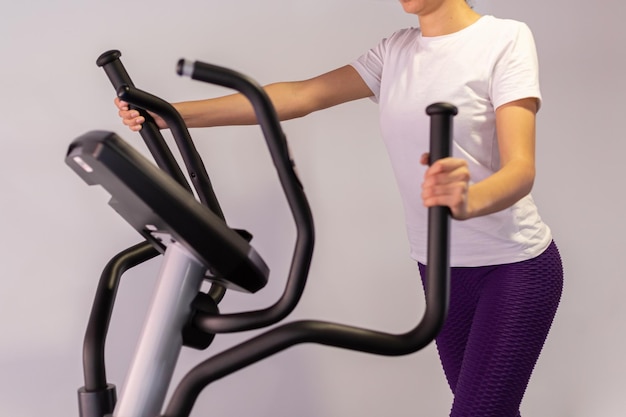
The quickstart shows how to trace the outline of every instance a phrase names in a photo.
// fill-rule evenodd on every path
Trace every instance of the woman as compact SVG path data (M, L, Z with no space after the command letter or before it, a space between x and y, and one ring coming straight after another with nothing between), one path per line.
M383 136L402 195L411 253L424 277L426 216L428 206L448 205L453 216L451 262L451 295L449 317L436 341L444 371L455 397L450 416L518 417L521 400L557 309L562 289L562 271L561 260L548 228L540 218L530 193L535 177L535 117L541 102L534 40L527 26L519 22L478 15L464 0L400 0L405 12L417 15L420 29L399 30L351 64L308 80L273 84L265 87L283 121L349 101L369 97L379 104ZM256 123L252 107L240 94L213 99L175 104L190 127L199 127ZM427 166L429 120L423 111L429 104L441 101L451 102L460 109L455 124L453 156ZM123 122L133 130L139 130L144 120L125 103L116 100Z

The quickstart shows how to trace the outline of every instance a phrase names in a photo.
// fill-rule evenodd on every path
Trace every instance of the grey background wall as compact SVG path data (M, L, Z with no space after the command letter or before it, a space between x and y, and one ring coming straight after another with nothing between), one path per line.
M349 62L393 30L418 24L394 0L240 1L138 1L36 0L2 4L0 15L0 119L1 260L0 291L0 415L18 417L77 415L76 390L81 384L81 343L99 272L111 256L140 239L107 205L108 196L100 189L87 187L62 162L70 140L91 129L112 129L140 148L142 139L121 127L112 105L113 91L94 59L107 49L119 49L137 85L172 101L217 95L224 90L177 77L173 69L180 56L235 68L264 83L313 76ZM563 302L522 406L526 416L623 416L626 408L625 305L622 301L626 285L622 264L626 225L620 211L626 204L623 187L624 132L619 126L625 112L624 2L609 0L595 7L581 0L507 2L491 0L475 0L478 12L527 21L538 43L544 101L538 123L538 180L533 193L562 250L567 277ZM319 318L393 332L404 332L415 325L423 305L416 269L408 257L398 197L378 131L375 105L365 100L283 124L314 211L318 238L309 287L293 318ZM433 346L405 358L384 358L315 346L298 346L217 382L202 395L193 416L292 415L303 417L447 415L450 398ZM229 295L222 305L229 312L268 306L280 296L295 234L257 127L238 127L194 131L231 224L253 231L256 247L272 268L272 282L259 296ZM160 263L155 260L128 273L123 282L107 348L110 380L121 387ZM184 350L176 379L208 353ZM214 353L256 333L221 336L211 349Z

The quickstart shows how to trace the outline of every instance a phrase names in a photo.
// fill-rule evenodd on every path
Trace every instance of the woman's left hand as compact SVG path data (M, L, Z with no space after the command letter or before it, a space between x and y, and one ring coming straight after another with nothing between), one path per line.
M439 160L432 164L426 171L422 185L422 195L423 203L426 207L441 206L446 206L450 208L452 217L458 220L464 220L471 217L468 201L468 196L470 175L467 162L463 159L448 157ZM421 159L421 163L428 166L429 156L426 152Z

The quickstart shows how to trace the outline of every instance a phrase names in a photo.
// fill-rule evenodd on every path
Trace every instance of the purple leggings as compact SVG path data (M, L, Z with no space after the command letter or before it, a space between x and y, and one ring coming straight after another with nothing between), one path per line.
M445 374L454 396L450 417L519 417L520 404L532 372L549 331L560 300L563 283L563 272L560 255L556 246L553 242L540 256L530 260L509 264L481 267L456 267L451 269L451 289L449 314L442 331L435 340ZM425 266L419 263L421 277L425 276Z

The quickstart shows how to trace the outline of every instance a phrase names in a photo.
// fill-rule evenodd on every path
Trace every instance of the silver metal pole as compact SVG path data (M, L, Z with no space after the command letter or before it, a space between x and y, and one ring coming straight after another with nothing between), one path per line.
M182 329L190 314L190 305L198 293L205 274L205 268L184 247L177 243L173 243L167 248L154 295L128 376L112 417L154 417L160 414L182 345Z

